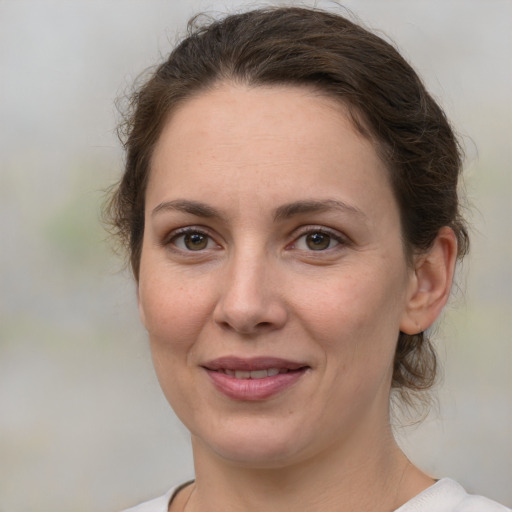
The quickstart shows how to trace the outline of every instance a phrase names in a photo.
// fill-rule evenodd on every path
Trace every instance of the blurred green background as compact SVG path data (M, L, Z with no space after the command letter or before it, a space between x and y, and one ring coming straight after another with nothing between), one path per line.
M134 287L120 260L113 256L98 218L104 189L119 176L123 158L114 130L118 120L113 101L127 90L137 75L165 55L189 16L198 11L226 12L249 4L241 1L73 0L0 0L0 511L49 512L114 511L156 495L193 475L187 434L161 396L151 365L145 334L138 323ZM413 460L438 477L451 476L473 491L512 505L512 201L512 2L508 0L352 0L344 3L368 25L388 35L416 67L463 137L467 154L466 189L473 207L470 215L474 225L472 253L459 278L462 290L449 306L436 336L446 375L438 388L439 406L419 427L397 429L399 439ZM320 6L333 7L333 2L315 2Z

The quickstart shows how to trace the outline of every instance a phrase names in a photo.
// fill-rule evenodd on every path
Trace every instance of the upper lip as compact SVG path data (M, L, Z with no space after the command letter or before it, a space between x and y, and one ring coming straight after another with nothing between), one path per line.
M246 371L252 371L263 370L271 368L293 370L309 366L302 362L294 361L273 357L266 357L244 358L229 356L225 356L209 361L202 365L206 369L217 371L219 370Z

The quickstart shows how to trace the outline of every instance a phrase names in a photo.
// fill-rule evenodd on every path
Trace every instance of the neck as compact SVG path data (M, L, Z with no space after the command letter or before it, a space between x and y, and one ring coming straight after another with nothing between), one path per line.
M433 480L412 465L398 447L389 429L385 433L361 445L361 450L354 449L354 443L346 443L342 446L331 446L315 457L302 459L290 464L267 468L242 466L223 459L212 453L196 438L192 438L196 471L196 481L186 508L187 512L205 512L221 510L228 512L271 510L275 512L287 511L328 512L352 512L356 510L370 510L391 512L433 483Z

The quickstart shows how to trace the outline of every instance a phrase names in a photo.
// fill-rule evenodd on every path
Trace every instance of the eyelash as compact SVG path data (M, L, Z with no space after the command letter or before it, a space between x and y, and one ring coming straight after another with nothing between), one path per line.
M315 249L297 249L307 252L319 253L329 251L335 249L339 246L345 246L349 245L349 241L346 237L335 231L319 226L311 226L303 228L303 229L289 246L291 249L296 248L300 240L312 235L318 234L320 235L329 237L329 246L333 240L337 243L332 247L328 247L321 249L313 250Z
M296 249L304 252L321 253L335 249L340 245L345 246L349 245L349 240L337 232L331 230L324 227L309 226L311 227L305 227L297 234L292 242L285 247L288 250ZM185 253L201 253L208 249L213 249L207 246L212 243L216 245L216 249L221 247L210 234L207 230L192 226L181 228L172 232L169 236L165 238L162 245L167 247L170 246L175 250ZM328 246L324 248L314 249L297 248L300 241L311 235L317 234L329 237ZM180 247L176 241L182 239L185 244L185 237L187 236L198 235L206 238L206 246L195 250L184 247ZM333 241L337 243L332 247L330 246Z
M173 246L174 249L185 253L188 252L192 253L196 252L199 253L207 249L212 249L208 247L196 250L184 248L178 246L177 242L181 237L184 241L186 236L199 235L206 238L206 244L214 243L218 248L219 246L214 239L206 230L196 227L190 226L173 231L170 235L164 239L163 244L165 246Z

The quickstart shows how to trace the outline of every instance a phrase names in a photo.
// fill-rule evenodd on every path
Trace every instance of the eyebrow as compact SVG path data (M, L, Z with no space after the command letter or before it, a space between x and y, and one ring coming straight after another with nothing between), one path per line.
M216 209L206 204L200 202L180 199L181 200L175 200L163 202L156 206L153 210L151 214L153 216L162 211L178 211L190 214L198 217L209 218L222 219L223 215Z
M283 205L276 209L274 215L274 221L284 220L300 214L315 213L324 212L334 210L366 218L366 216L362 211L355 207L338 200L330 199L324 200L302 200ZM181 199L162 202L154 208L151 214L153 216L163 211L178 211L190 214L198 217L211 218L222 220L226 217L218 210L204 203L196 201Z
M289 218L298 215L306 213L315 213L324 212L332 210L342 211L341 212L359 216L366 219L366 215L362 211L355 207L338 200L330 199L326 200L308 200L298 201L278 207L275 212L274 218L276 221Z

